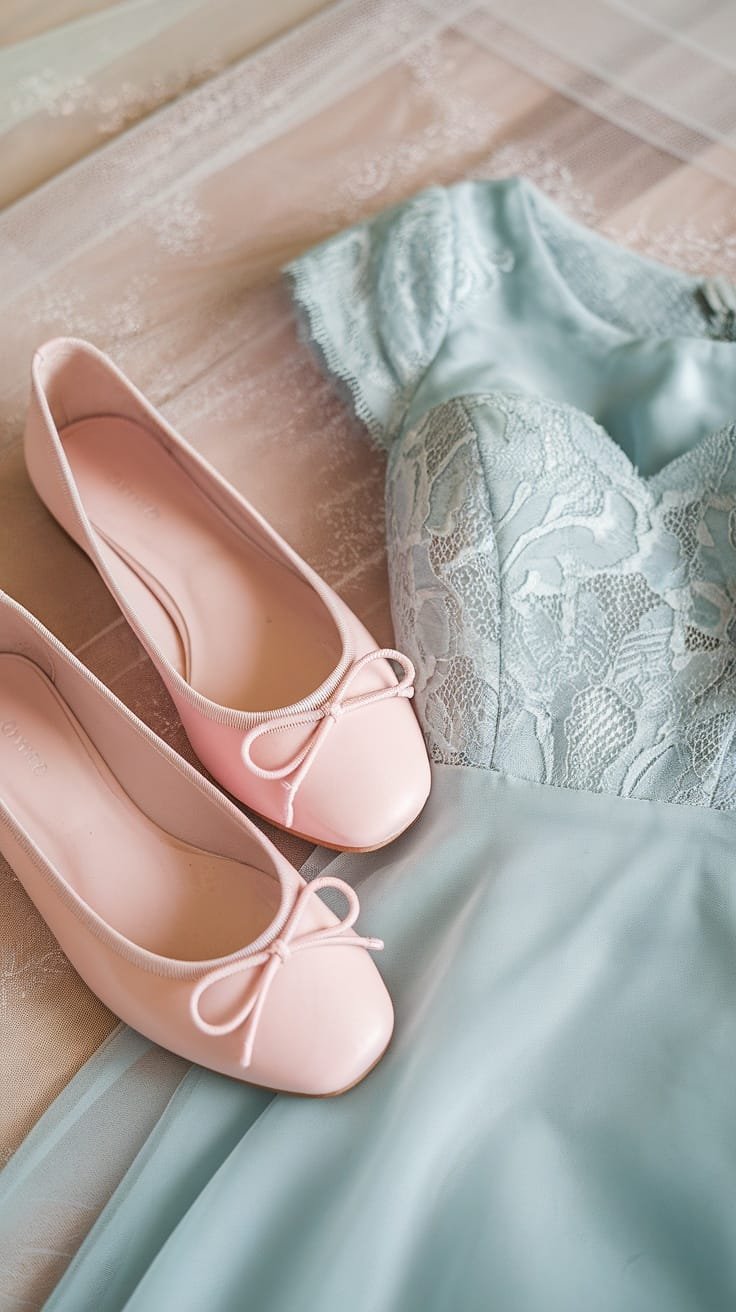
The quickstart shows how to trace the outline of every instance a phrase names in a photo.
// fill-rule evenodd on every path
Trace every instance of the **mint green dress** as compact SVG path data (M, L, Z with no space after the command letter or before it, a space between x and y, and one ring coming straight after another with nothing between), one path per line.
M396 641L417 663L417 707L433 762L433 791L424 816L399 841L374 855L323 857L323 867L359 886L363 932L386 938L381 964L397 1008L396 1038L380 1067L348 1096L320 1103L264 1094L192 1068L46 1306L54 1312L643 1312L727 1312L736 1306L736 501L734 292L720 279L699 281L634 255L574 224L529 183L515 179L430 189L306 253L288 269L306 327L322 359L387 455L387 528ZM29 1153L43 1154L44 1122L0 1178L0 1208L12 1205ZM84 1096L93 1099L120 1044L139 1055L148 1045L127 1032L84 1073ZM75 1116L73 1085L62 1110Z

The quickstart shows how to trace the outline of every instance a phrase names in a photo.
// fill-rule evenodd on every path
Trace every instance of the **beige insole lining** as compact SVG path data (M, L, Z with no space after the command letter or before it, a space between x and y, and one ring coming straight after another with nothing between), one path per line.
M88 514L100 538L100 548L119 587L174 667L199 693L224 706L255 712L289 705L316 690L340 661L341 645L337 630L320 597L299 575L267 554L257 543L238 529L207 497L154 436L136 422L115 416L99 416L78 421L62 430L62 440Z
M145 949L181 960L205 960L236 951L250 943L268 927L278 907L280 890L275 877L234 860L208 853L177 839L150 820L128 796L65 701L39 667L23 656L0 653L0 790L11 813L63 878L109 925Z

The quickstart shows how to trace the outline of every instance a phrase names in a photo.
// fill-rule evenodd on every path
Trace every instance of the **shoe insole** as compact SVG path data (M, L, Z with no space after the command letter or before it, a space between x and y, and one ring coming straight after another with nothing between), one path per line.
M276 879L241 862L205 852L175 838L150 820L126 793L59 692L33 662L23 656L0 653L0 791L12 814L70 886L113 928L147 950L181 960L207 960L241 949L265 930L278 909L280 890Z
M228 520L149 431L133 421L115 416L100 416L79 421L62 430L61 437L84 504L111 572L137 615L180 674L200 693L226 707L256 712L290 704L313 692L338 664L342 650L338 633L319 595L293 571L275 559Z

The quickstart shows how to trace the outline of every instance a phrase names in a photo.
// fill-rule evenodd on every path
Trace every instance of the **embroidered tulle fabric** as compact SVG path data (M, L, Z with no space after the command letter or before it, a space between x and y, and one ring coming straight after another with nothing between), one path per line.
M528 184L514 181L429 189L400 209L330 240L293 267L296 290L326 363L349 386L357 412L392 453L386 509L396 639L417 663L417 701L434 761L492 769L531 781L727 809L735 804L736 633L733 622L736 509L733 426L728 422L728 386L718 374L731 366L725 319L712 312L697 281L624 251L572 223ZM621 371L595 398L621 445L591 415L563 398L579 391L574 352L552 399L544 394L552 339L575 335L579 320L588 341L601 338L600 370L610 370L604 347L620 351ZM525 248L531 239L518 218L529 214L553 264L547 323L523 360L494 339L490 316L501 304L501 318L527 337L525 280L540 272ZM707 431L699 400L720 386L725 404L717 428ZM672 432L675 404L697 418L694 432ZM468 339L473 334L502 356L489 365ZM643 474L624 448L627 442L646 469ZM622 401L636 417L622 419ZM652 458L651 441L666 448Z

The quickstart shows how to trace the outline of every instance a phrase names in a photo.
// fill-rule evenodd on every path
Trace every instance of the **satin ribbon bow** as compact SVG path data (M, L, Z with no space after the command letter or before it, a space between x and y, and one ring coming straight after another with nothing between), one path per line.
M287 793L285 824L290 829L293 824L296 795L325 739L341 716L380 702L397 697L411 698L414 694L415 671L412 662L403 654L392 649L381 649L366 653L350 666L331 698L320 707L293 714L277 713L250 730L243 740L242 755L246 765L258 778L275 781L284 780ZM305 742L289 760L279 767L270 768L257 765L252 758L252 747L260 737L286 729L293 729L314 724L314 729ZM403 676L397 684L349 697L347 693L357 675L369 664L378 659L395 661L404 670Z
M330 945L359 947L374 951L384 949L383 940L350 933L359 913L359 900L354 890L342 880L329 876L321 876L306 884L296 899L284 925L276 939L260 952L236 960L210 971L199 980L190 997L190 1012L193 1023L203 1033L214 1036L224 1036L242 1028L243 1038L241 1064L245 1069L250 1065L259 1023L275 976L292 955L305 950ZM251 971L261 969L261 974L256 987L244 1003L226 1020L216 1023L208 1021L202 1016L200 1003L207 991L219 982L236 975L248 976ZM336 888L346 899L349 906L345 916L335 924L298 935L297 931L308 901L323 888Z

